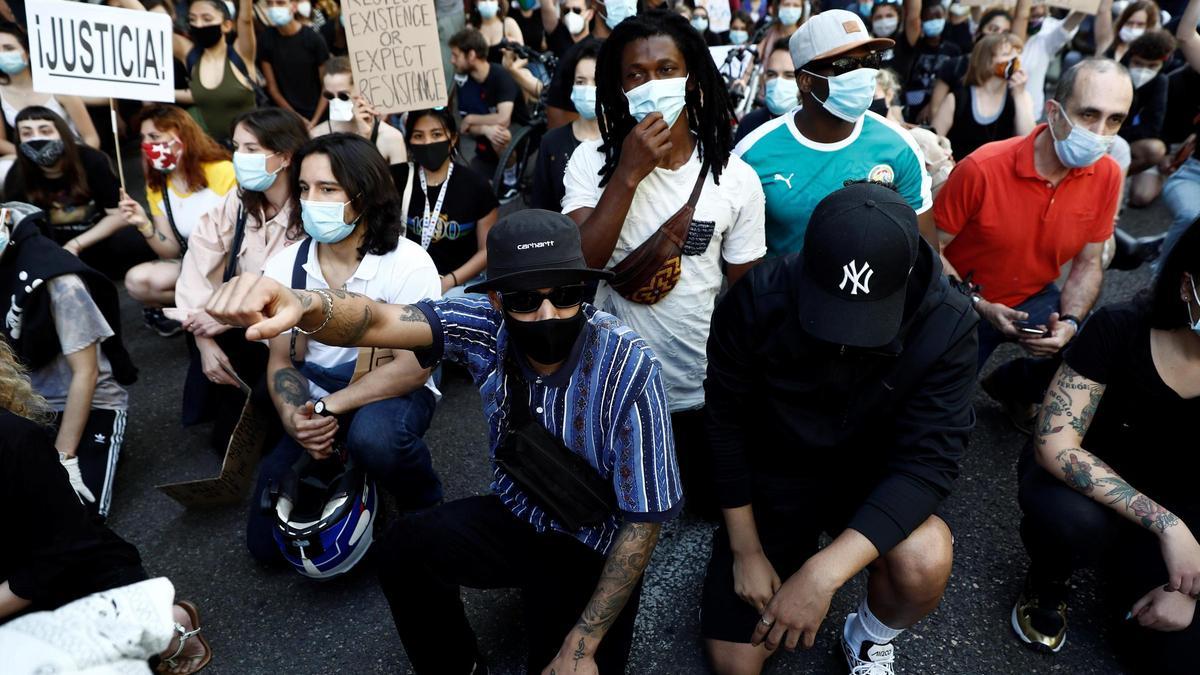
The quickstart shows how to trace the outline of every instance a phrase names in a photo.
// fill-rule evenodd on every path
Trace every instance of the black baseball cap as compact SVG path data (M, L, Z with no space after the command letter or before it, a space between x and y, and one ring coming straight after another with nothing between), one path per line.
M798 286L799 308L802 328L811 336L826 342L854 347L873 348L886 345L898 336L903 319L908 279L917 259L920 243L916 213L895 190L874 183L857 183L833 192L818 203L811 216L805 236Z
M582 253L579 229L575 222L563 214L539 209L529 209L516 212L500 220L490 229L487 239L487 261L486 280L466 288L466 292L477 293L492 291L501 292L555 287L595 279L609 279L612 275L611 271L589 268Z

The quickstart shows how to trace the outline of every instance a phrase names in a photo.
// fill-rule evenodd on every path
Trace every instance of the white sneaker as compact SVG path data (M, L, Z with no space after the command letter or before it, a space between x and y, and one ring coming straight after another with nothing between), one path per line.
M877 645L869 641L864 641L858 653L854 653L846 639L843 631L841 642L849 670L849 675L895 675L894 667L895 653L893 645L889 643ZM851 613L847 618L847 624L856 619L857 613Z

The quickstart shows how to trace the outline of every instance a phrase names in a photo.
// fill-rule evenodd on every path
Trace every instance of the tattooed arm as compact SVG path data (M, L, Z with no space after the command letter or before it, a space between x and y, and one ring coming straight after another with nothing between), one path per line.
M627 522L619 529L614 546L608 556L595 591L574 627L567 636L555 659L543 670L543 674L560 675L579 673L596 673L595 654L600 643L625 606L633 590L641 578L657 542L661 527L659 523Z
M419 349L432 345L433 333L423 313L410 305L393 305L376 302L356 293L332 289L317 292L309 290L295 291L265 276L244 275L237 277L223 285L210 301L206 309L212 317L225 324L247 327L246 339L255 340L273 337L294 327L316 332L311 338L329 345L383 347L402 349ZM328 294L333 301L330 308L321 294Z
M1079 492L1111 508L1159 537L1169 574L1168 587L1190 594L1200 594L1200 546L1187 526L1176 515L1128 483L1102 460L1082 448L1082 442L1105 391L1105 385L1090 380L1063 363L1045 397L1036 428L1036 457L1041 466Z
M309 382L293 365L289 358L290 338L285 333L270 340L267 373L268 389L285 431L316 459L322 459L330 453L337 430L337 419L331 416L318 416L314 414L309 391Z

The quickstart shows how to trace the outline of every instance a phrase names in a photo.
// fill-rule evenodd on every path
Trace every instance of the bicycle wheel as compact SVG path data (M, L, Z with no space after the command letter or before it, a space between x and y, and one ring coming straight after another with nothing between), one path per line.
M499 157L492 183L495 196L501 204L509 203L519 195L527 194L531 187L527 174L536 156L545 127L544 122L534 122L529 126L519 129ZM511 167L516 176L516 184L506 186L504 179L505 170Z

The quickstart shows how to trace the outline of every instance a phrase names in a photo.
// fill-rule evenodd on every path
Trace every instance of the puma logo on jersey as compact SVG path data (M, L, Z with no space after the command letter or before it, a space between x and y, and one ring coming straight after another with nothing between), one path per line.
M789 174L786 178L780 173L774 173L774 181L781 181L786 183L790 191L792 187L791 181L794 176L794 173Z

